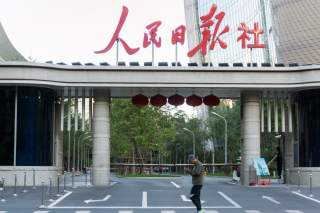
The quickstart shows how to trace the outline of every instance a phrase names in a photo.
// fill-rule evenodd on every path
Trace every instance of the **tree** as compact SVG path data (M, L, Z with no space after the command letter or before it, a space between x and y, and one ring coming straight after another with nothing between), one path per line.
M166 144L173 140L175 135L175 131L171 116L166 108L158 108L151 106L147 106L143 108L138 108L132 104L130 100L126 99L113 99L111 109L111 120L112 124L111 129L111 158L113 162L117 161L121 162L125 161L135 163L137 159L141 163L146 163L146 160L150 162L154 152L160 153L163 155L167 156Z

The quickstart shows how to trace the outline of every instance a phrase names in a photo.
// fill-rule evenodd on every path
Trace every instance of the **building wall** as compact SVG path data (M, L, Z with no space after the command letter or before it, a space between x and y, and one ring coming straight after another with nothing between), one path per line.
M273 16L273 28L278 59L278 61L283 63L316 64L320 63L320 32L319 28L320 10L320 0L271 0L271 5Z

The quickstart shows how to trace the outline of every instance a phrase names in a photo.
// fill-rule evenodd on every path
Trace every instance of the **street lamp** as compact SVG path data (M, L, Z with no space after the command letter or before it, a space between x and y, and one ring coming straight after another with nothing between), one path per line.
M193 154L195 157L195 137L194 132L186 128L183 128L183 130L184 130L191 133L193 137Z
M227 164L227 155L228 157L227 152L227 122L225 118L226 117L224 117L220 115L215 112L210 112L214 115L215 115L220 118L224 120L225 124L225 143L224 147L225 151L225 164Z

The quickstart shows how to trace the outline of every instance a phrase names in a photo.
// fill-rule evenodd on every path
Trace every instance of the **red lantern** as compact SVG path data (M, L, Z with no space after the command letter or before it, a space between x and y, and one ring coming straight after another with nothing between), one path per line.
M193 106L193 107L198 106L202 104L202 98L196 95L192 95L188 97L187 96L186 102L188 105Z
M203 103L208 106L210 107L217 106L219 105L220 101L220 100L217 96L211 95L209 95L203 98Z
M137 95L133 97L132 98L132 103L136 106L140 108L145 106L148 105L149 101L147 97L141 94Z
M150 98L150 103L154 106L160 107L166 105L167 101L167 98L164 96L159 94L157 95L156 95Z
M169 97L168 99L168 103L174 106L178 106L183 104L184 102L184 97L180 95L176 94L174 95Z

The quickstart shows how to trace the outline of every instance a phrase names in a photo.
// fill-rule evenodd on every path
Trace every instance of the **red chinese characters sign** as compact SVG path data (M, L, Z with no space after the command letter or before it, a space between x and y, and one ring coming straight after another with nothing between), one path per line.
M222 23L226 14L222 11L219 12L216 4L213 4L208 14L200 17L201 23L200 27L202 36L200 43L191 49L188 53L188 57L192 57L199 51L204 57L207 53L207 49L214 50L216 46L220 46L223 49L227 49L228 45L226 41L223 38L230 30L229 26ZM265 44L261 43L260 39L264 32L262 28L259 27L259 23L255 21L253 29L251 29L244 23L240 23L238 30L241 33L237 39L237 42L240 42L243 49L248 48L265 48ZM130 55L137 53L140 49L140 47L132 47L120 36L121 30L125 23L129 11L127 7L123 6L121 15L117 26L110 41L104 49L95 52L96 54L100 54L108 52L113 47L116 42L120 42L124 48L126 52ZM162 22L158 20L147 25L143 38L142 47L146 48L152 44L159 48L161 47L162 41L161 36L157 33L159 28L161 27ZM179 44L184 45L186 34L186 25L179 25L176 29L172 30L171 43L173 45Z

